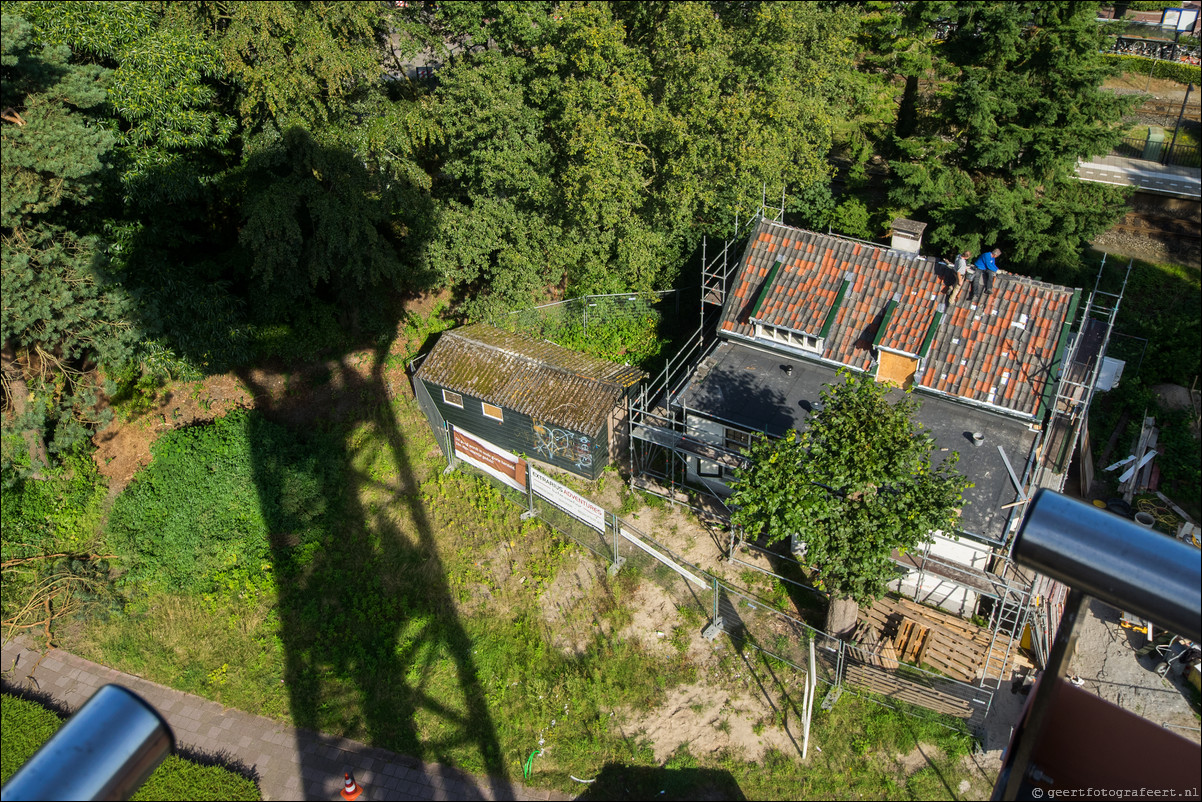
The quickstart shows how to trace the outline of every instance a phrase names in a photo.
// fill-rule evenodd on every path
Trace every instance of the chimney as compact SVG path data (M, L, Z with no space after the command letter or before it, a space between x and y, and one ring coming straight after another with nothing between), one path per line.
M891 249L899 251L919 254L922 242L922 236L927 224L922 222L903 218L899 218L894 220L891 226Z

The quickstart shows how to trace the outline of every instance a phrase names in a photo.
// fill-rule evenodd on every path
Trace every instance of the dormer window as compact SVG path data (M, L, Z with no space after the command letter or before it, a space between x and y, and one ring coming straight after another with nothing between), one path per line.
M807 334L782 327L778 327L756 322L755 327L755 335L757 339L796 349L821 356L824 346L824 338Z

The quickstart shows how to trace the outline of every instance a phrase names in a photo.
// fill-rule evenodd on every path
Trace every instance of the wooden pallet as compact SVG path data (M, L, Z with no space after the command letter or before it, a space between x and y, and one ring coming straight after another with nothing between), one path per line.
M1015 647L1011 647L1009 658L1003 665L1007 644L1003 636L992 642L992 632L948 613L925 607L909 600L887 597L877 601L872 607L861 609L862 621L880 632L882 638L892 640L899 659L916 664L923 664L955 679L971 683L980 679L983 675L992 644L993 660L988 663L1003 671L1033 666Z
M890 641L882 638L875 628L869 622L860 621L852 637L852 641L856 644L854 657L866 664L892 670L898 668L900 664L896 650Z
M854 689L861 689L953 716L967 718L974 714L973 706L967 699L913 682L903 677L888 674L880 670L865 666L850 664L846 668L845 682Z

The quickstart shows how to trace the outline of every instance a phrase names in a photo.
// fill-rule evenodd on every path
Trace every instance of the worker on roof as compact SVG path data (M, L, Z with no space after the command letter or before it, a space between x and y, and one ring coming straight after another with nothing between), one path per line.
M974 262L975 272L973 279L973 294L970 300L982 301L990 292L994 275L999 271L996 260L1003 252L996 248L989 252L984 252Z

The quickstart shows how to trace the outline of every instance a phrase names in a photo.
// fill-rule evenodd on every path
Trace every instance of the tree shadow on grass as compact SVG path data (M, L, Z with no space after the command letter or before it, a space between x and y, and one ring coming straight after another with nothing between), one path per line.
M337 405L344 417L321 420L321 411L295 408L306 401L287 397L275 401L250 371L239 371L267 417L288 421L309 420L307 427L293 429L298 437L325 441L319 452L335 463L315 472L321 484L317 497L326 504L325 525L316 539L293 530L302 512L289 509L289 482L304 481L303 477L281 475L275 454L255 452L252 460L261 503L272 526L271 553L278 591L280 637L285 653L285 679L296 726L314 731L341 734L430 762L462 764L464 747L478 754L473 761L489 775L493 794L504 797L512 793L497 736L473 665L471 640L458 618L413 464L420 456L402 434L391 403L385 369L388 347L376 348L368 374L355 369L344 355L336 370L339 395L352 403ZM331 770L318 749L308 753L299 746L306 783ZM284 488L283 499L262 496L265 488ZM306 787L307 795L329 791L318 781ZM358 764L343 755L349 771Z

